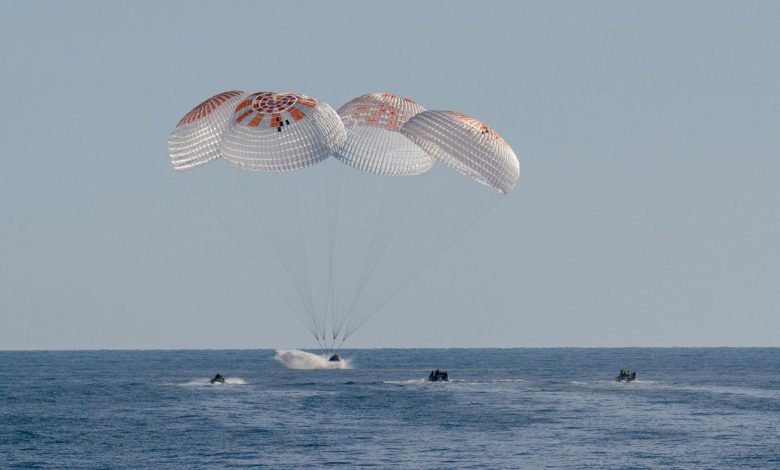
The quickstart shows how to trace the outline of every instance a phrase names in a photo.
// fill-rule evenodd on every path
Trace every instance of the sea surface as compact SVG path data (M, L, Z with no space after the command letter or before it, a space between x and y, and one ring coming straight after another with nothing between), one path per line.
M343 466L347 468L589 468L780 469L780 348L634 349L563 349L423 349L343 351L352 369L332 370L291 370L274 359L274 350L0 352L0 468L315 468ZM430 383L424 380L432 368L448 370L451 383ZM635 368L639 379L632 384L613 381L620 368ZM210 385L207 380L219 370L229 380L224 385Z

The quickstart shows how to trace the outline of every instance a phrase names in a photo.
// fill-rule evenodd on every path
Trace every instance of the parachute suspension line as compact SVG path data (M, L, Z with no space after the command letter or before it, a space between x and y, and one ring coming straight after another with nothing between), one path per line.
M303 279L308 302L311 309L314 322L317 329L323 341L327 345L325 330L325 325L321 324L313 299L311 283L310 263L308 257L308 250L305 235L305 230L303 224L303 216L302 203L300 195L300 184L297 172L292 172L292 177L295 188L294 192L298 214L297 218L299 233L302 249L304 274Z
M332 342L331 347L335 346L336 339L339 332L336 326L335 307L336 303L335 296L335 258L334 254L335 250L335 230L337 226L341 192L340 167L333 167L336 174L336 192L335 201L331 201L330 178L325 177L328 231L328 287L327 294L328 296L326 304L328 311L325 313L330 315L330 325L332 337Z
M348 338L367 321L379 312L436 260L461 238L466 233L490 213L497 204L498 199L494 198L490 205L481 213L479 214L462 229L458 232L456 237L444 245L438 250L434 254L423 266L414 273L399 287L388 297L372 312L363 318L345 332L344 341Z
M242 192L245 200L250 200L251 212L257 221L261 226L272 248L277 259L290 280L301 302L310 321L305 322L307 327L319 344L320 342L319 335L316 326L316 319L310 305L307 305L304 294L290 271L288 264L284 262L284 258L281 253L274 239L260 214L257 211L256 206L249 196L249 193L242 179L238 177L235 171L230 171ZM275 285L271 283L276 291L281 294L281 290Z
M326 326L330 320L331 331L333 330L332 319L332 298L333 274L333 255L331 247L333 236L333 230L331 218L331 212L330 193L327 178L325 178L325 190L327 229L328 255L328 280L327 278L328 285L326 290L325 313L325 318Z
M221 225L224 231L228 234L231 239L251 262L253 268L255 272L259 277L264 278L259 262L256 258L246 247L230 229L225 221L206 201L192 182L188 178L183 178L192 189L202 204ZM272 283L270 283L280 297L294 314L299 321L305 326L310 333L316 337L315 331L308 322L305 321L305 317L303 313L294 307L292 303L280 289Z
M346 339L342 337L342 338L337 348L334 349L335 352L333 353L337 354L340 352L345 340Z
M349 320L354 312L359 299L376 264L373 260L373 254L381 250L376 247L380 231L380 223L382 216L386 211L387 202L390 185L390 177L386 177L383 185L381 201L374 220L374 224L371 237L365 259L363 260L361 272L354 295L353 295L346 313L342 318L342 323L339 327L339 331L344 326L344 322L349 323Z
M408 199L405 203L401 205L401 211L397 219L391 220L388 236L381 245L378 251L378 255L373 260L368 273L357 291L345 319L347 323L347 331L349 331L353 320L353 315L363 294L365 289L380 263L391 243L393 239L405 220L418 197L425 180L425 176L417 176L417 183L412 189L412 197ZM382 209L385 209L385 197L383 200L383 205ZM342 343L347 338L343 337ZM372 238L372 246L375 244ZM384 211L380 210L381 215Z

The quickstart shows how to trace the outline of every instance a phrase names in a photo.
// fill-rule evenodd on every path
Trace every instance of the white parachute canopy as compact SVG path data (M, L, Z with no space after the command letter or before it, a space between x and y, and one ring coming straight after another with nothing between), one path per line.
M320 162L329 157L346 139L344 127L339 117L329 105L299 94L289 93L258 92L249 95L237 105L229 120L219 149L226 160L235 165L249 170L271 172L296 170Z
M389 93L370 93L354 99L343 105L338 111L347 132L347 140L338 150L336 156L339 160L357 169L380 175L395 176L405 176L416 175L427 171L434 165L434 159L420 147L399 132L401 126L413 116L426 110L411 99L398 97Z
M474 120L455 113L426 110L412 100L387 93L369 93L347 103L336 112L324 102L296 93L230 91L213 96L184 116L169 137L169 149L174 168L183 171L185 180L257 270L262 288L271 287L310 332L324 352L337 350L362 324L386 306L430 264L482 218L502 198L465 178L455 178L445 166L433 164L438 160L477 181L507 194L517 181L520 166L508 145L493 131Z
M504 139L494 130L476 119L461 113L450 111L424 111L414 116L400 128L400 132L416 143L432 156L460 173L497 190L507 195L513 189L519 177L520 168L518 159Z
M180 170L186 170L209 162L222 157L220 147L223 135L235 106L247 95L242 91L226 91L210 98L198 105L181 119L170 136L168 142L170 156L175 169Z

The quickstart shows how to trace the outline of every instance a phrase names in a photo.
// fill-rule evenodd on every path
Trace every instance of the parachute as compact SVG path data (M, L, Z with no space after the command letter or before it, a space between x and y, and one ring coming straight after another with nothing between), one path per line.
M434 165L434 158L398 131L412 116L426 110L409 98L400 98L388 93L370 93L352 100L341 107L338 111L347 132L347 140L335 155L339 160L357 169L375 174L393 176L405 176L421 174L429 170Z
M216 159L221 158L220 143L229 119L234 107L245 95L243 91L228 91L216 95L206 100L185 115L179 122L169 138L168 144L170 156L175 170L184 170L191 169Z
M513 151L498 133L471 117L450 111L428 111L413 100L388 93L371 93L355 98L335 111L326 103L298 93L228 91L212 96L184 116L170 135L168 145L173 168L183 172L194 191L256 268L265 285L271 286L314 337L323 352L335 353L353 333L416 279L417 275L480 220L498 200L483 184L508 195L519 178L519 164ZM482 184L474 185L467 179L452 178L448 167Z
M401 133L416 143L428 153L460 173L501 192L507 194L513 189L519 177L519 161L510 147L498 133L481 122L465 114L449 111L424 111L414 116L400 129Z
M329 157L344 141L346 137L344 127L335 111L326 104L300 94L259 92L251 94L237 105L224 134L220 149L225 159L237 166L250 170L271 172L295 170L318 163Z

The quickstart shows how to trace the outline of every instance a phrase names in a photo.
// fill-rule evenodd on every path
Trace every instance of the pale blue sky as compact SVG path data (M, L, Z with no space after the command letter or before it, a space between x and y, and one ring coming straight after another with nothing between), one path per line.
M291 90L317 97L336 107L365 92L388 91L413 98L430 109L452 109L470 114L494 126L515 149L523 169L517 188L350 340L351 347L780 345L780 2L267 2L0 2L0 134L3 164L0 179L0 349L99 348L202 348L311 347L313 342L272 291L252 288L255 276L239 250L170 165L165 140L180 117L200 101L224 89Z

